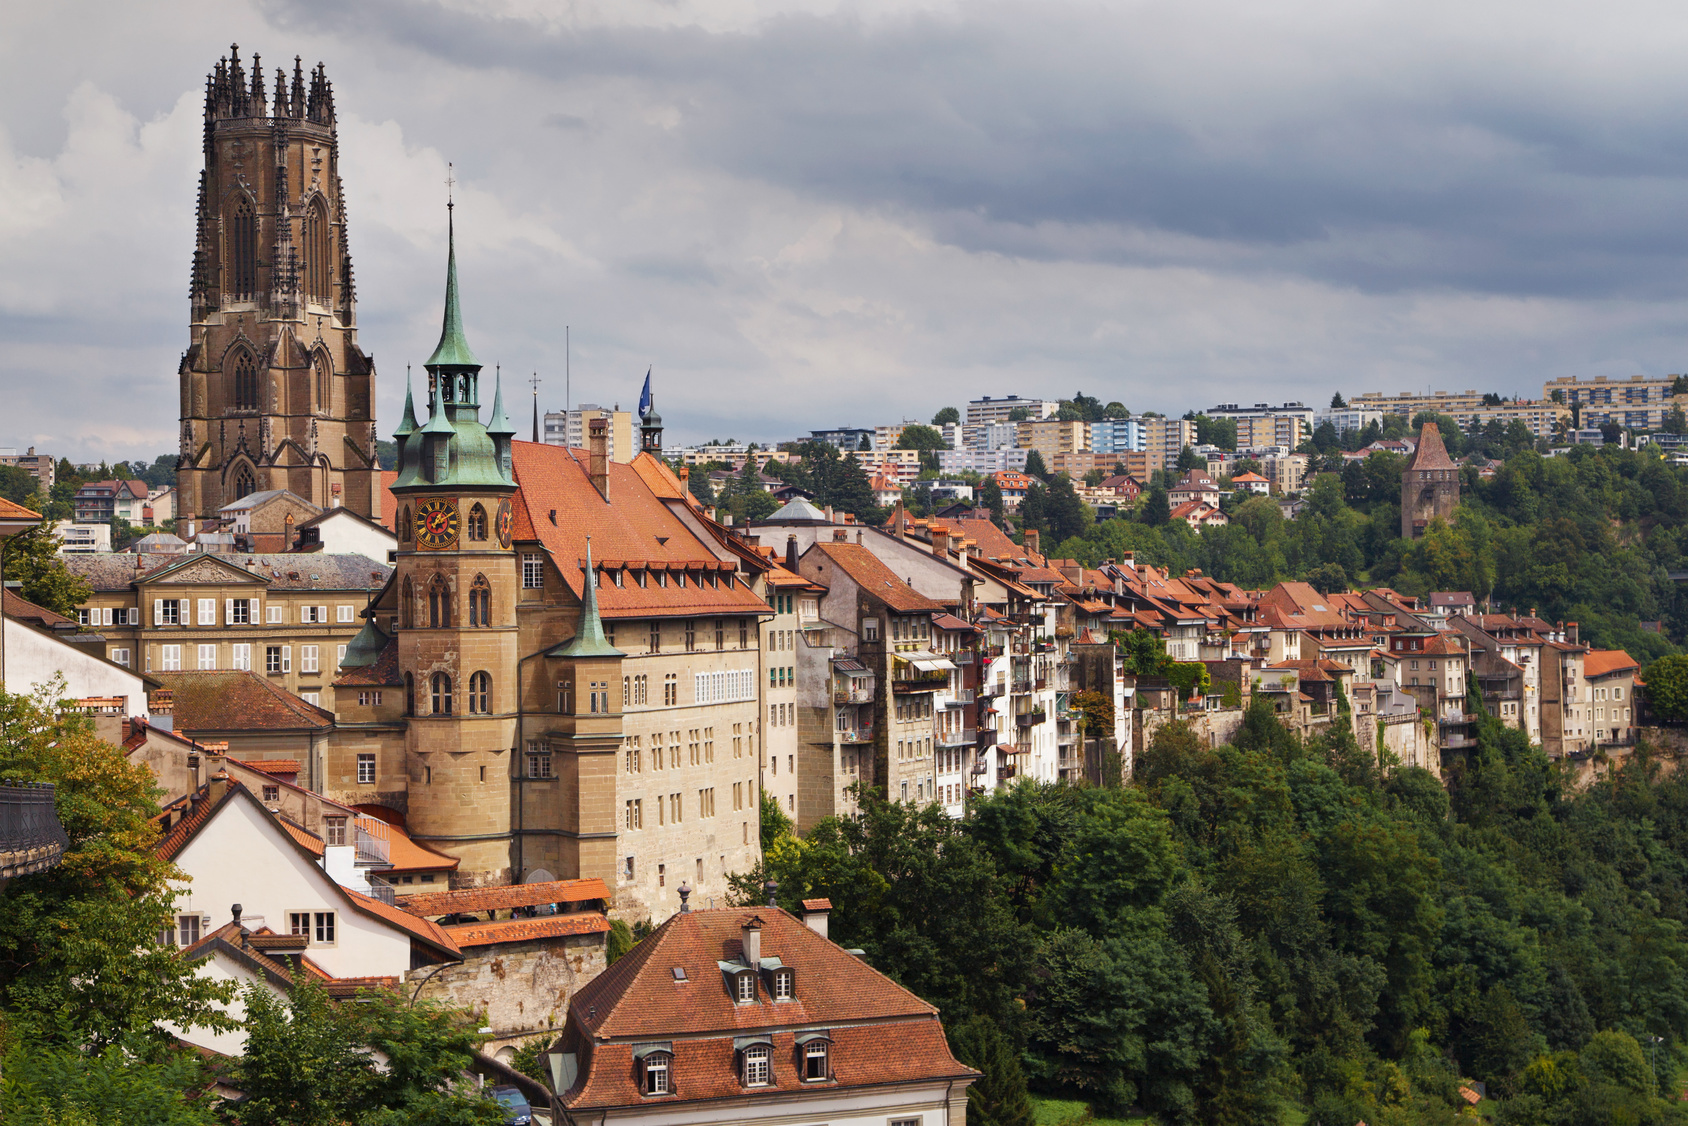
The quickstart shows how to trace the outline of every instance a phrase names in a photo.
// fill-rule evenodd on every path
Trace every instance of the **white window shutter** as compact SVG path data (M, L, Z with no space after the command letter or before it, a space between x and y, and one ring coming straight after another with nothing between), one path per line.
M325 623L329 620L327 616L327 606L319 606L317 609L317 622Z
M248 611L249 624L255 625L260 623L260 607L258 599L254 598L249 600L249 613Z
M225 600L225 625L235 625L233 609L235 600L231 598Z
M291 671L291 646L282 646L282 671L287 672Z
M163 620L162 615L162 600L155 600L154 607L153 623L155 626L162 625Z
M310 608L306 606L300 606L300 619L301 623L305 623L309 621L310 613Z
M192 623L191 610L192 605L190 600L186 599L179 600L178 623L182 625L187 625Z

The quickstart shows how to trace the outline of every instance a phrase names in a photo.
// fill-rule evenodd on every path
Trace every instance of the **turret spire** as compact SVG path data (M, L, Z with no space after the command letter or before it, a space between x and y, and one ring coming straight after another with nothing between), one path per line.
M596 595L595 569L592 561L590 536L587 536L581 614L576 633L567 643L548 652L549 657L617 657L625 655L609 643L604 633Z
M480 368L479 363L468 346L463 330L458 294L457 273L455 258L453 214L454 204L448 200L448 271L442 333L438 345L426 363L426 367L447 366ZM452 182L448 174L448 185Z
M417 422L414 410L410 368L407 364L406 385L406 396L404 408L399 428L394 433L394 438L402 442L403 438L415 432L417 428Z

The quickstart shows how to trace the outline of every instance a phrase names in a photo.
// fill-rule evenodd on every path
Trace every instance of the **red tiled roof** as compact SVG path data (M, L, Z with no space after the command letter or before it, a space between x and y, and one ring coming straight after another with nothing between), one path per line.
M325 853L325 842L321 837L298 825L285 817L277 815L277 819L284 830L298 844L318 857L322 857Z
M0 496L0 520L18 522L34 520L38 521L42 520L42 515L22 505Z
M69 618L28 601L9 590L4 590L0 606L3 606L4 615L11 619L49 629L64 626L73 626L77 624Z
M1431 470L1452 470L1457 468L1448 455L1437 424L1433 422L1426 422L1422 428L1416 448L1406 467L1406 471Z
M297 776L300 772L301 763L295 759L249 760L232 758L229 760L265 774L274 775L292 775Z
M723 614L767 614L770 608L734 575L738 560L723 560L652 487L653 480L666 489L671 474L645 463L656 460L641 453L633 465L611 462L608 467L607 503L587 476L585 451L521 441L513 443L513 468L520 488L515 499L514 537L519 540L538 541L551 553L553 562L576 597L584 593L582 569L590 533L592 559L607 573L598 590L600 613L607 618ZM659 586L654 575L643 588L631 576L619 587L608 574L624 566L668 571L667 586ZM706 574L714 574L715 585L702 580ZM672 577L675 571L687 575L683 582Z
M398 650L397 637L392 637L372 665L342 668L334 683L336 687L402 687L403 682L398 663Z
M1588 679L1628 670L1638 670L1640 665L1623 650L1614 651L1590 649L1584 659L1584 674Z
M805 912L830 911L832 906L829 898L817 898L815 899L807 899L800 901Z
M382 523L390 530L397 532L397 524L399 505L391 490L398 477L397 470L382 470L380 474L382 494Z
M406 872L456 870L460 864L459 858L442 853L423 843L414 841L401 826L388 822L384 822L389 843L388 861L393 872Z
M368 913L404 929L416 937L461 958L461 951L444 928L429 920L419 918L381 901L341 886L341 891L356 905Z
M405 910L420 917L553 904L612 900L612 894L604 881L598 877L512 885L501 887L463 889L434 893L420 893L405 897L401 902Z
M230 731L326 730L334 727L333 713L307 702L252 671L221 670L215 671L164 672L151 674L174 693L174 727L188 734Z
M823 553L864 591L884 601L891 610L901 613L944 613L945 607L913 590L866 546L850 543L817 541L813 549Z
M774 1025L858 1022L897 1017L936 1016L936 1009L779 908L757 907L679 912L571 998L571 1019L579 1018L597 1039L675 1036L750 1030ZM761 956L777 958L796 973L795 999L788 1004L737 1005L725 987L717 962L739 959L742 952L742 923L753 917L762 919ZM671 971L676 966L686 970L686 983L677 982Z
M486 923L462 924L442 928L459 947L466 947L608 932L612 928L604 915L594 912L580 912L537 918L519 918Z
M209 800L208 787L202 787L197 791L167 804L161 813L151 819L164 833L153 848L163 860L174 860L199 829L209 822L213 814L243 789L240 783L231 779L223 798L214 802ZM164 825L171 812L178 809L187 810L180 820L164 831Z

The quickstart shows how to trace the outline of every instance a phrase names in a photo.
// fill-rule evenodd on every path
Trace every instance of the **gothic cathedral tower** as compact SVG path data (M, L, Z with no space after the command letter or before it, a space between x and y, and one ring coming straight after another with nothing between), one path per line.
M191 341L180 367L181 447L177 473L179 519L210 518L223 506L253 491L285 488L323 508L339 505L380 521L381 491L375 444L373 360L357 346L354 289L338 157L333 92L321 66L306 76L296 59L291 85L278 67L272 104L268 101L258 55L248 78L235 48L207 79L204 137L191 287Z
M448 272L442 338L426 364L429 418L418 426L409 389L401 422L394 435L398 447L397 478L392 487L399 510L396 584L399 598L398 657L406 692L406 759L410 780L407 818L411 836L461 858L458 880L465 887L511 881L511 750L516 741L518 640L516 606L520 584L512 545L513 507L512 426L505 415L498 387L489 421L479 419L479 364L465 339L459 307L453 236L448 235Z

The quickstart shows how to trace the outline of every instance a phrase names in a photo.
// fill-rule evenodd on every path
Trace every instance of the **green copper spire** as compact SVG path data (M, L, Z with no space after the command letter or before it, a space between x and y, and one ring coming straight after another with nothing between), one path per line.
M597 658L621 657L625 655L608 643L604 633L596 596L595 573L592 563L590 537L587 537L583 601L579 625L576 634L567 642L548 651L546 655L552 657Z
M505 415L502 403L501 378L501 371L495 376L495 399L491 415L486 427L487 433L495 438L501 436L506 437L513 436L515 432L514 428L509 422Z
M359 668L373 666L379 659L389 641L387 635L376 626L373 615L368 615L360 631L348 645L345 656L340 660L340 668Z
M442 333L438 344L425 366L432 368L437 366L480 367L479 363L468 346L463 329L458 293L454 243L454 230L451 217L452 205L448 203L448 271Z
M407 384L406 399L400 425L393 435L395 439L401 441L405 437L415 432L418 427L414 410L410 370L407 364Z

